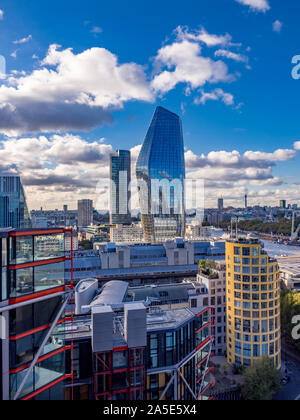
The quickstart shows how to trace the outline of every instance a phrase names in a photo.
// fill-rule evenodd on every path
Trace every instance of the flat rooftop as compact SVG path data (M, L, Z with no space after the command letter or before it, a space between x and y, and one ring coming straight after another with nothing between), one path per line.
M177 328L194 318L194 313L188 308L183 308L163 310L151 308L147 315L147 332L152 332ZM72 340L70 339L79 340L91 338L92 331L91 322L91 318L90 315L74 317L73 326L70 320L65 325L66 340ZM126 344L122 336L123 324L123 315L119 314L115 316L115 328L114 345L117 346ZM61 326L61 332L63 335L64 326Z

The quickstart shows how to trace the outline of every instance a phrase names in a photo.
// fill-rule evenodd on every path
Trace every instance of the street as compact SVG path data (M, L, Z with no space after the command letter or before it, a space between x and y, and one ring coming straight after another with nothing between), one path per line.
M285 363L288 370L288 373L291 379L287 385L283 385L281 391L274 396L274 400L300 400L300 362L294 358L290 355L283 354L283 360L285 360Z

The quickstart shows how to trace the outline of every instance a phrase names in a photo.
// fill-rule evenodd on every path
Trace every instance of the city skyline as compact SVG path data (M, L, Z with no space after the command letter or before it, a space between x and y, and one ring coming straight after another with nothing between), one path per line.
M242 207L246 190L249 203L275 205L281 198L300 204L298 174L300 141L298 124L297 81L292 78L292 58L297 55L298 24L297 16L300 6L289 0L288 11L279 0L266 0L259 2L231 0L213 0L215 8L206 0L197 6L190 4L183 10L161 4L162 12L168 11L168 22L156 16L156 30L152 24L152 15L145 16L143 5L136 5L136 13L133 18L119 1L102 6L100 11L95 1L90 0L84 11L75 0L69 28L63 26L71 3L66 0L55 15L56 27L53 31L55 3L26 7L19 2L2 2L1 25L3 40L2 54L6 60L7 77L1 79L0 100L6 104L1 110L0 141L1 172L21 174L30 209L42 207L52 209L60 207L64 202L75 209L78 198L88 198L101 203L99 210L110 208L102 199L109 177L109 155L116 149L130 150L134 167L148 122L156 106L161 105L178 114L183 120L187 177L206 179L206 207L213 207L217 197L222 195L229 205ZM136 24L123 26L124 15ZM108 25L103 17L110 16L114 11L114 17ZM15 29L11 29L12 22L16 22ZM148 36L151 29L151 41Z

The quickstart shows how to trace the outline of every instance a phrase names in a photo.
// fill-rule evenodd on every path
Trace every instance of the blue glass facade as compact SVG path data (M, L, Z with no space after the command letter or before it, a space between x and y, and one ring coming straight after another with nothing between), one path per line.
M31 227L31 224L26 201L24 190L19 176L0 176L0 228L6 228L10 227L18 229L27 228Z
M145 139L138 160L136 169L140 201L142 219L146 241L151 242L159 242L171 239L177 236L184 236L185 232L185 193L184 189L185 173L184 148L183 140L182 125L179 116L159 106L156 110Z
M119 150L116 154L112 154L110 158L110 224L131 224L130 203L130 187L129 189L131 178L131 155L129 151L123 150Z

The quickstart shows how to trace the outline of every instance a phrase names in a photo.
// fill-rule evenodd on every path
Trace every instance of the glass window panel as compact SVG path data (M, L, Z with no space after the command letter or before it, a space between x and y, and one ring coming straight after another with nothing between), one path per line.
M56 234L54 235L42 235L34 237L34 261L38 261L50 259L60 258L64 257L64 234Z
M55 287L64 286L64 262L60 263L52 264L48 264L43 266L35 267L34 270L34 283L35 291L38 291Z

